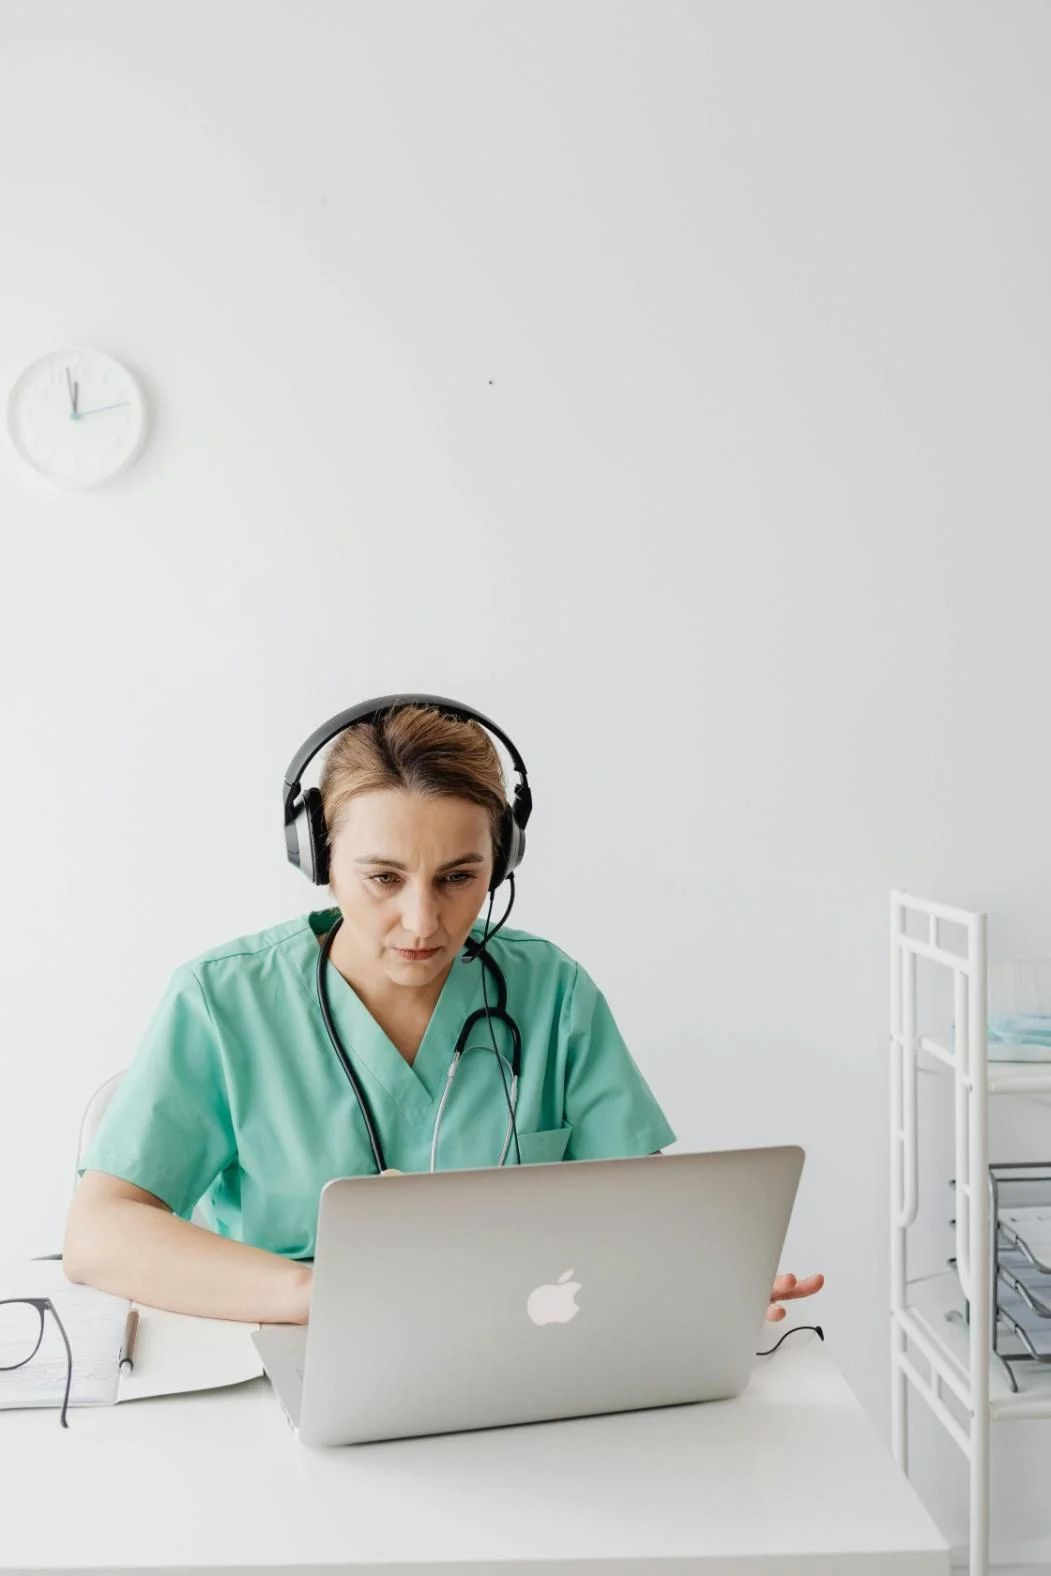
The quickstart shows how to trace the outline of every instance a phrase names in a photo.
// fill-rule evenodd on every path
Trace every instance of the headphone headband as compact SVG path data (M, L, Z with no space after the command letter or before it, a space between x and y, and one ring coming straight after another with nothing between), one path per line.
M501 839L501 855L494 870L494 886L516 867L524 851L524 831L533 806L524 759L508 735L489 718L474 709L444 697L424 694L396 694L363 702L332 717L313 732L295 754L285 774L283 789L283 815L289 861L303 869L305 853L310 867L303 871L320 884L327 876L323 815L318 791L310 788L297 806L303 771L316 754L335 736L354 724L373 721L383 714L413 706L434 709L457 720L476 722L504 744L520 779L514 791L513 801L504 812L505 827ZM300 834L301 829L306 833L306 844Z
M438 696L422 694L397 694L363 702L338 714L317 728L295 754L285 774L284 783L284 809L287 826L291 801L300 790L302 773L313 757L337 734L356 723L373 720L382 713L415 705L436 709L461 720L475 721L484 727L504 744L526 789L524 811L519 823L524 827L531 807L531 795L528 791L526 766L522 757L510 737L497 725L483 714L457 702Z

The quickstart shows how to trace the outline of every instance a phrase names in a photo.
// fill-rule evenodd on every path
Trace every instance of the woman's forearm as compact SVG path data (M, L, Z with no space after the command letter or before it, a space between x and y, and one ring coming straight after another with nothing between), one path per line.
M263 1250L226 1239L157 1207L127 1198L95 1203L78 1214L75 1200L67 1226L62 1265L68 1278L161 1309L216 1318L259 1323L307 1323L312 1275L311 1267Z

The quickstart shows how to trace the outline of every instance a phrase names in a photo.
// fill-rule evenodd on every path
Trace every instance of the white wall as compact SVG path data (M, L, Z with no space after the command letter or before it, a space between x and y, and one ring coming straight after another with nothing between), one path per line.
M80 1112L91 1089L129 1059L173 965L211 945L326 901L283 861L278 780L300 740L328 715L365 696L415 685L466 699L498 716L526 753L537 802L515 920L562 943L595 973L686 1148L798 1140L809 1158L785 1262L830 1278L814 1312L865 1407L886 1430L886 906L891 885L990 911L993 956L1051 952L1046 795L1047 422L1049 402L1047 6L947 3L386 3L2 0L0 86L0 383L48 348L87 342L122 357L145 378L158 418L152 448L127 478L86 497L60 493L0 454L3 903L0 919L0 1250L13 1255L58 1249ZM939 1516L961 1541L963 1465L941 1439L925 1440ZM1037 1537L1034 1507L1019 1509L1018 1537Z

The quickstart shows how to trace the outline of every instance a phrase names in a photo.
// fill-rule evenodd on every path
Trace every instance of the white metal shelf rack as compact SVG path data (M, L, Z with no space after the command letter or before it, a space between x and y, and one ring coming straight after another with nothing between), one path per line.
M956 909L896 891L891 894L890 941L891 1422L893 1455L908 1472L907 1426L909 1385L918 1392L969 1460L970 1576L988 1576L990 1521L990 1433L992 1421L1019 1418L1051 1418L1051 1372L1031 1370L1013 1387L994 1351L997 1288L995 1282L995 1226L991 1229L989 1191L988 1100L999 1093L1051 1095L1051 1064L988 1062L986 995L986 914ZM909 1283L907 1272L907 1239L919 1208L918 1074L924 1058L952 1079L956 1189L955 1231L957 1271ZM954 1009L953 1045L943 1045L917 1031L917 962L922 959L951 972ZM945 924L961 928L966 939L962 951L945 944L941 935ZM948 1391L966 1415L962 1421L946 1401ZM964 1297L969 1305L969 1322L964 1320Z

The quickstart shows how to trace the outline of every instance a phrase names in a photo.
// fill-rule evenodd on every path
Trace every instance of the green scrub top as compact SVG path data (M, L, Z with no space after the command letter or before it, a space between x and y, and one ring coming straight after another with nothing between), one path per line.
M313 1257L320 1192L331 1178L376 1172L371 1147L352 1088L328 1038L315 986L319 941L340 915L335 908L316 911L210 950L176 969L133 1061L124 1074L79 1168L106 1172L151 1192L184 1219L193 1213L218 1234L293 1258ZM519 1025L522 1041L516 1124L523 1163L633 1156L658 1151L676 1138L617 1029L610 1007L586 971L551 943L528 933L504 928L489 943L489 952L507 977L507 1010ZM367 1101L388 1166L407 1172L429 1170L435 1119L456 1041L467 1015L483 1005L480 963L459 956L451 967L412 1066L402 1056L330 960L325 965L330 1012ZM509 1114L485 1020L471 1035L442 1114L437 1169L484 1167L499 1162ZM497 1020L492 1026L501 1052L511 1061L510 1032ZM517 1163L513 1138L505 1164ZM486 974L490 1006L496 983Z

